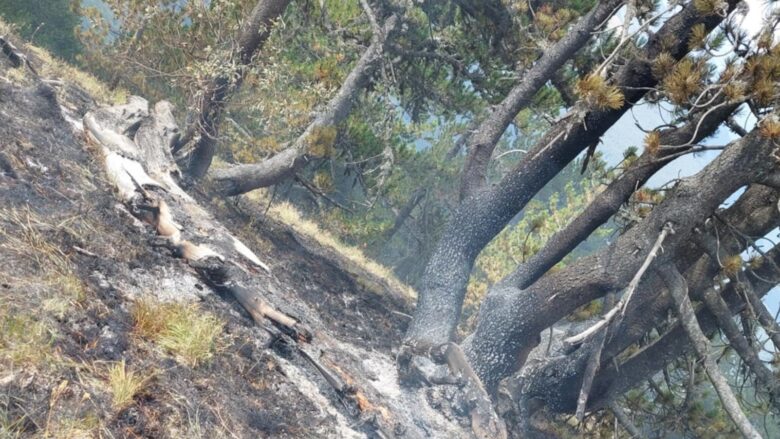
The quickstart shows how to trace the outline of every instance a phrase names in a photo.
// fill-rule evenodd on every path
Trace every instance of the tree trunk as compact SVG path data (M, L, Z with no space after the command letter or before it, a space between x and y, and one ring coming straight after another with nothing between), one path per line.
M270 35L273 23L284 11L291 0L258 0L249 17L240 30L236 38L238 47L233 59L224 61L227 65L236 64L236 71L230 74L222 74L211 79L204 87L202 96L199 100L197 114L194 121L188 126L180 141L175 147L177 151L198 136L194 149L179 163L186 165L186 173L196 179L203 178L210 166L215 150L223 111L229 94L235 92L240 86L246 71L245 67L251 63L254 54L261 48Z
M359 94L369 83L372 76L381 63L388 37L396 27L398 20L397 15L391 15L385 22L380 32L374 34L371 45L365 51L336 94L292 145L268 159L256 164L245 164L215 171L212 176L216 191L223 196L238 195L258 188L271 186L293 175L308 162L316 149L329 149L335 140L336 126L348 116Z
M567 268L544 277L525 290L504 286L490 290L480 310L477 327L470 345L466 351L476 370L489 389L494 389L498 382L518 367L512 360L518 351L522 351L538 337L539 332L581 306L611 290L623 288L644 261L644 255L651 246L660 230L669 223L677 230L676 234L668 238L664 246L665 253L657 259L658 265L673 257L682 249L688 247L695 229L729 196L740 187L771 171L774 165L763 158L772 151L772 142L762 137L755 129L751 134L733 143L697 175L681 181L662 203L655 208L645 220L628 231L613 244L592 255L582 258Z
M650 40L638 55L626 61L616 75L615 85L625 90L626 105L616 110L589 111L583 118L560 123L551 129L524 158L492 189L479 192L463 200L448 222L422 277L417 307L406 336L406 343L419 351L424 351L427 347L444 344L451 339L460 316L467 281L477 255L527 203L536 193L582 151L592 144L627 111L630 106L644 96L644 88L656 86L657 80L652 73L652 60L661 53L666 52L676 59L680 59L688 52L688 29L702 23L709 32L724 19L716 14L702 16L692 4L687 4L679 13L669 19ZM729 11L735 7L737 0L728 2Z

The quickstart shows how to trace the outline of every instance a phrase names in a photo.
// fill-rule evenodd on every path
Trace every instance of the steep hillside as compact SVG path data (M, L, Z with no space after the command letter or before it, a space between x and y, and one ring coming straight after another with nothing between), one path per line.
M198 271L160 242L152 227L138 220L113 190L104 170L104 152L85 134L82 119L84 114L123 96L106 92L97 82L53 60L40 50L19 45L40 75L1 60L0 75L0 437L460 437L470 430L464 414L452 408L447 416L429 406L429 392L399 387L394 356L407 322L411 298L405 289L371 265L361 264L326 238L305 234L317 230L304 224L287 224L284 207L266 213L249 202L213 201L203 194L190 193L212 222L230 230L269 267L269 271L241 266L246 286L276 309L300 322L312 335L310 343L294 339L269 320L258 323L227 293L210 288ZM208 236L209 230L194 230L184 221L184 233Z

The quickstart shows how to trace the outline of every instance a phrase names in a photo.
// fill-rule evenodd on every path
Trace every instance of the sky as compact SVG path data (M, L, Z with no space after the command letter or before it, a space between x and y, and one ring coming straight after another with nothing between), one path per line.
M608 164L617 164L623 157L623 151L630 146L636 146L641 148L645 134L635 123L639 121L645 129L651 129L663 123L668 117L668 113L654 105L640 104L627 113L610 129L606 132L599 147ZM691 154L680 157L665 167L652 177L648 183L648 187L659 187L676 178L687 177L698 172L718 155L718 151L709 151L701 154ZM751 37L759 32L763 25L763 18L772 6L767 2L760 0L747 0L748 10L741 26ZM715 134L701 143L708 145L724 145L737 138L729 129L721 127ZM771 313L776 314L780 308L780 287L775 287L764 299L765 304ZM748 111L742 110L735 119L748 130L756 123ZM770 240L759 241L763 250L767 250L772 246L772 242L780 242L780 231L776 229L765 236ZM622 26L622 14L618 13L610 22L610 27ZM713 61L718 67L722 67L726 56ZM737 193L723 204L730 204L738 197Z
M622 160L625 149L630 146L636 146L641 148L645 134L635 123L639 120L644 129L651 129L669 120L668 113L655 106L644 104L640 104L627 113L609 130L604 135L599 149L604 155L606 161L611 164L615 164ZM648 185L652 187L660 186L673 179L692 175L700 170L718 154L714 151L695 155L685 155L668 165L651 179ZM761 0L746 0L749 10L742 23L742 28L751 36L756 34L762 28L764 15L768 12L769 4ZM716 134L703 143L709 145L724 145L737 137L727 129L721 128ZM749 128L755 122L747 117L747 111L741 111L740 116L736 118L738 122ZM609 27L617 27L622 25L622 13L618 12L610 21ZM713 59L715 66L722 67L726 57Z

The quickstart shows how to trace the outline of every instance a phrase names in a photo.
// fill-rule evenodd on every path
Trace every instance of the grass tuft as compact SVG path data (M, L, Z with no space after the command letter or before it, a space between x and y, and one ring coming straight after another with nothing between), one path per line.
M109 368L108 375L108 380L112 395L112 405L115 410L120 411L128 406L132 403L135 396L142 391L149 381L149 377L143 377L134 371L128 370L124 360L114 364Z
M217 341L223 327L223 322L215 316L209 313L201 311L197 306L177 303L158 303L147 300L136 302L131 312L134 332L141 337L151 340L173 355L181 362L191 367L195 367L209 360L216 350Z
M384 280L395 289L405 294L410 299L416 298L417 294L413 289L396 278L391 270L368 257L360 249L345 244L315 223L302 217L301 213L292 205L286 202L280 202L271 206L268 213L269 216L277 218L291 227L297 232L310 237L314 239L322 245L331 248L358 266L375 276Z
M135 302L131 310L131 315L133 323L133 330L135 334L143 338L152 339L158 336L165 328L165 323L170 317L172 305L154 302L150 300L143 299Z
M0 308L0 359L10 361L11 364L18 366L33 366L41 364L51 355L53 338L53 334L48 326L42 321L36 319L29 315L11 311L6 308Z

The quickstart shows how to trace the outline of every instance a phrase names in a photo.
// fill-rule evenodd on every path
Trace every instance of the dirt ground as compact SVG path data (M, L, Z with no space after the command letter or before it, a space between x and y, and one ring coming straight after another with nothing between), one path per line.
M82 115L96 104L87 93L70 83L8 80L10 68L2 65L0 84L0 436L23 437L383 437L367 413L388 418L397 437L461 437L468 431L464 420L446 416L429 407L425 390L406 390L398 385L394 357L409 318L411 300L339 258L336 254L245 203L216 202L201 194L195 197L272 268L270 274L258 275L259 292L276 307L302 321L315 335L306 351L364 394L373 408L356 407L338 395L316 367L277 336L278 331L256 325L239 305L207 288L191 267L154 242L154 232L139 222L116 199L102 171L101 156L78 129ZM140 336L134 325L133 308L146 300L195 306L199 314L213 316L222 324L209 358L194 366L182 361L155 341ZM109 370L120 362L145 379L128 404L112 403L115 382Z

